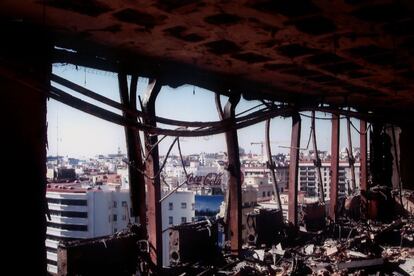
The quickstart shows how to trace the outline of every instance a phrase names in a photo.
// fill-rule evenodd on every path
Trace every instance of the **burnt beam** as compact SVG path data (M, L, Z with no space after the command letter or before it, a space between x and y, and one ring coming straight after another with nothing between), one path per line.
M351 119L349 116L347 119L347 131L348 147L347 149L348 161L351 171L351 182L352 192L354 192L356 188L355 169L355 164L354 166L355 161L353 151L353 147L351 133Z
M373 185L380 185L385 186L392 187L392 167L393 163L391 151L391 139L386 132L385 128L385 124L378 122L373 123L372 131L370 137L370 169L372 180Z
M145 152L148 157L145 164L145 170L147 177L145 178L145 182L147 189L147 209L148 227L147 227L149 246L149 251L152 262L158 266L162 266L162 235L161 204L160 200L161 196L161 191L160 176L158 172L160 168L159 164L158 139L157 135L152 135L147 132L144 132L145 146ZM155 102L161 88L161 83L154 79L150 79L143 101L143 111L147 114L144 124L156 127L155 114Z
M292 121L291 144L290 153L289 176L289 192L288 196L289 200L288 211L288 218L289 222L296 226L298 225L297 199L298 189L298 176L299 154L300 145L301 125L301 119L299 113L294 113L292 116Z
M332 114L332 124L331 147L331 162L330 175L331 177L330 198L329 215L330 219L335 220L336 218L336 214L338 194L338 182L339 160L339 146L340 124L339 115L335 114Z
M267 165L270 170L273 183L273 187L278 205L279 210L282 210L281 201L280 197L278 184L275 172L276 167L274 162L272 158L272 155L270 141L270 128L271 118L266 121L265 134L267 159L268 159Z
M363 120L360 120L360 190L362 190L366 191L368 188L368 178L367 157L367 122Z
M316 128L315 115L315 111L312 111L311 126L313 147L314 153L314 158L315 166L317 171L319 194L319 198L320 202L325 202L325 200L323 182L321 170L321 160L319 157L318 149L317 147Z
M236 129L232 127L232 128L225 132L228 160L228 164L229 178L228 182L229 204L230 213L229 216L229 226L231 250L232 254L239 254L242 246L242 208L241 176L239 152L238 138ZM240 99L240 95L232 95L225 106L223 114L224 119L229 119L231 126L235 126L235 108Z
M146 207L145 184L144 175L140 172L143 171L142 150L139 132L136 128L124 127L128 159L133 166L128 166L130 195L132 208L132 212L131 216L139 216L140 225L146 230ZM121 104L128 107L128 109L136 110L136 99L137 81L138 77L136 75L132 76L130 89L128 93L128 86L127 75L123 73L118 73L118 79ZM136 122L136 116L124 111L123 116L125 119ZM139 171L135 168L141 169Z

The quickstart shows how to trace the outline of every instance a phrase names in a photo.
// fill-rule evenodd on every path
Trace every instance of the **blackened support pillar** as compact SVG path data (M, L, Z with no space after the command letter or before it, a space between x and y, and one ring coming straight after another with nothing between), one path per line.
M162 266L162 231L161 204L160 200L161 196L161 191L159 169L159 156L157 143L158 139L157 136L148 133L144 133L145 139L145 146L147 159L145 163L145 170L147 177L145 177L145 181L147 189L147 211L148 225L147 229L149 238L150 254L151 258L155 265ZM156 126L155 115L155 102L161 88L161 84L157 81L151 78L143 101L143 111L146 113L147 117L144 121L145 124L152 126Z
M146 206L145 183L144 175L140 172L144 170L142 160L142 149L138 130L132 128L124 127L128 160L131 165L128 167L129 185L131 202L132 216L138 216L141 225L146 229ZM123 73L119 73L118 76L119 88L121 103L125 106L132 110L136 110L136 93L138 77L135 75L131 77L131 84L128 94L128 86L127 75ZM123 117L130 121L135 121L138 119L129 113L123 111Z
M289 200L288 207L288 218L289 222L295 226L299 225L298 224L298 217L297 206L298 198L297 200L298 190L298 176L299 154L300 146L301 124L301 119L299 113L294 113L292 116L292 122L291 145L290 152L289 175L289 192L288 196Z
M363 120L360 120L360 190L365 192L368 188L368 181L367 150L367 122Z
M329 215L330 219L335 220L336 218L337 207L338 193L338 184L339 162L339 146L340 128L340 124L339 115L335 114L332 114L332 124L331 147L331 163L330 176L331 180L330 193L330 198Z
M242 246L242 194L241 189L242 189L239 152L239 147L238 143L237 130L233 127L225 132L227 149L229 177L228 183L229 203L230 214L229 219L229 226L231 250L233 254L239 254ZM224 108L224 114L223 112L224 119L230 120L229 126L234 127L235 125L235 108L240 99L240 95L232 95Z

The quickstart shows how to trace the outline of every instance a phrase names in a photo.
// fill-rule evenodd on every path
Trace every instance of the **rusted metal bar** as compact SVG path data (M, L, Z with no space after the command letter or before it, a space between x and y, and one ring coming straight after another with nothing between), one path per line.
M289 174L289 192L288 196L289 200L288 213L288 218L289 222L296 226L298 225L297 199L298 189L298 176L299 154L300 143L301 127L301 119L299 113L294 113L292 116L292 122L291 145L290 153Z
M229 125L227 121L223 121L220 126L205 128L198 130L183 130L159 128L143 123L143 124L128 120L117 114L77 98L57 88L52 86L50 90L49 96L54 99L82 111L97 117L119 125L135 128L152 134L187 137L195 137L218 134L224 132L229 128L233 128L237 129L246 127L257 123L263 121L268 118L285 115L291 112L291 108L283 108L261 112L252 115L253 113L245 116L235 125Z
M330 173L331 177L330 198L329 216L332 220L336 220L336 213L338 194L338 182L339 160L339 145L340 123L339 116L335 114L332 114L332 125L331 148L331 166Z
M153 146L157 143L158 137L145 132L144 134L145 140L145 148L147 156L149 156L146 162L145 172L150 177L154 177L154 179L146 177L145 181L147 189L147 208L148 228L147 226L149 246L151 259L155 265L159 266L162 265L162 229L161 206L160 197L161 199L161 186L159 172L159 159L158 146ZM151 78L148 85L143 102L143 110L147 115L143 123L156 127L155 114L155 102L161 88L161 84L157 81Z
M223 111L220 98L220 94L216 93L215 96L215 101L216 107L220 120L223 121L224 117Z
M315 167L316 167L319 185L319 196L320 202L325 202L324 189L321 171L321 160L319 157L318 149L317 147L316 130L315 115L315 111L312 111L311 127L312 135L313 147L315 158L314 163L315 161Z
M128 107L134 111L138 111L137 108L137 89L138 79L138 75L134 74L131 77L130 87L129 92L130 90L129 103L130 103Z
M229 204L230 209L229 224L231 251L234 254L239 254L242 247L242 194L241 189L242 189L240 164L238 139L237 134L237 130L231 129L225 133L227 149L229 178L228 182ZM224 119L230 119L234 125L235 113L235 108L240 99L240 94L236 95L232 95L229 99L224 109L223 116L224 114Z
M136 166L142 171L143 167L142 156L142 149L138 130L133 128L124 127L128 159L130 163L134 164L134 167L128 165L128 171L130 195L132 208L132 212L131 216L139 216L140 223L145 230L146 228L146 206L145 183L144 176L140 171L135 169ZM119 89L121 102L124 106L128 106L131 109L136 109L136 94L137 78L133 77L131 82L130 93L128 93L127 75L119 72L118 77ZM132 121L137 121L136 117L126 112L123 112L123 117Z
M362 190L366 191L368 187L368 183L367 152L367 122L363 120L360 120L360 190Z
M132 109L127 106L99 94L72 82L54 74L51 75L51 80L55 82L79 93L107 105L117 109L121 110L126 113L139 117L146 117L145 113L136 109ZM160 123L175 125L183 125L191 127L195 127L210 126L216 125L217 126L221 124L221 121L203 122L188 122L169 119L161 117L156 117L156 120ZM131 89L137 82L137 76L133 75L131 79ZM136 101L136 99L133 100Z
M103 96L97 93L72 82L54 74L51 74L51 80L79 93L112 107L119 109L137 116L142 117L146 115L138 110L132 110L125 106L113 100ZM381 116L378 114L370 114L341 109L336 109L328 107L306 108L306 107L299 110L300 111L307 111L314 110L322 112L332 113L339 114L360 119L364 119L373 118L381 119ZM216 126L220 125L222 121L202 122L182 121L174 120L157 116L156 119L159 123L191 127ZM215 94L217 95L215 99L217 108L219 105L221 108L220 98L220 94ZM251 114L241 117L238 116L236 120L238 121L247 118L251 117ZM384 117L384 121L390 121L388 117ZM135 81L131 77L131 82ZM255 115L255 112L251 113ZM242 113L247 112L243 111Z
M397 142L395 130L395 128L393 124L391 128L392 134L392 141L394 153L394 160L398 176L398 180L399 196L400 202L403 207L404 207L403 203L402 194L402 185L400 169L400 158L399 158Z
M338 263L338 269L341 270L346 270L344 269L350 270L347 272L350 272L354 270L365 269L374 268L372 267L377 267L379 268L384 265L384 259L382 258L373 258L375 259L359 260L355 260L348 262L342 262Z
M266 150L268 162L267 163L269 169L272 177L273 185L274 190L279 210L282 210L281 201L280 197L278 184L275 172L275 164L272 158L271 148L270 141L270 125L271 119L266 120L265 134Z
M18 81L28 87L33 88L38 92L44 94L60 102L97 117L119 125L131 127L154 134L185 137L195 137L218 134L225 132L226 128L229 128L227 122L224 121L215 126L216 122L187 122L165 119L166 121L173 121L165 124L180 125L186 127L201 127L202 124L204 128L197 130L176 130L153 127L144 124L131 122L126 120L117 114L77 98L53 86L51 88L49 93L45 93L28 83L23 81ZM263 121L269 118L280 116L285 116L293 112L292 108L286 107L279 107L279 108L262 111L253 112L247 115L236 118L236 123L235 128L239 129L250 126ZM331 108L317 108L316 111L331 113L348 115L357 118L373 118L375 115L364 115L360 113L341 110L335 110ZM299 111L308 111L310 108L303 108ZM160 123L164 123L164 121L159 120ZM0 67L0 74L3 73Z
M355 192L356 188L355 171L355 167L354 162L355 164L355 159L353 153L353 147L351 133L351 120L349 116L347 119L347 131L348 147L347 149L348 161L351 171L351 182L352 192Z

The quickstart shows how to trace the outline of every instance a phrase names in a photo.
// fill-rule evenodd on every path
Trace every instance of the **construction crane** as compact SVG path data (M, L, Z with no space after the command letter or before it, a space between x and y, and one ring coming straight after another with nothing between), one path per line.
M261 155L263 158L264 150L264 142L262 141L260 142L252 142L249 144L254 145L261 145Z
M249 144L254 145L261 145L261 156L264 157L264 148L265 142L261 141L259 142L252 142ZM272 141L269 143L278 143L278 141Z

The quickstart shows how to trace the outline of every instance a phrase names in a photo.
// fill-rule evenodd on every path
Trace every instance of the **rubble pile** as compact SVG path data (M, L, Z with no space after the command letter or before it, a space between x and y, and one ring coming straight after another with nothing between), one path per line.
M411 212L398 213L393 220L381 219L390 215L382 216L377 211L377 219L369 219L359 214L355 217L355 210L353 210L352 216L342 215L335 222L326 220L326 223L322 223L320 217L324 212L316 205L305 209L307 213L303 217L302 226L294 230L291 225L285 225L285 231L278 231L278 235L285 235L275 244L255 244L249 243L244 246L242 254L238 256L227 254L228 250L224 247L221 264L210 264L204 267L201 262L197 264L197 275L403 275L414 275L414 217ZM190 275L182 265L182 275ZM315 214L311 214L312 210L315 210ZM267 238L262 236L263 241Z

